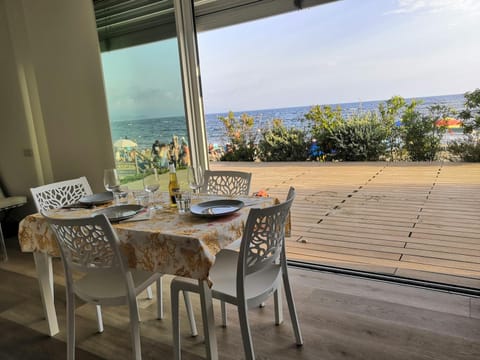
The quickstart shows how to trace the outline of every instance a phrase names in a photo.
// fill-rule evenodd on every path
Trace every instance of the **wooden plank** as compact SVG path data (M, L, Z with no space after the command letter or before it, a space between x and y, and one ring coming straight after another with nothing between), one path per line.
M467 276L480 279L480 273L475 266L480 262L480 164L437 163L349 163L327 164L304 163L266 164L227 164L228 168L252 171L255 185L261 188L268 186L276 196L283 197L290 184L297 186L297 197L292 210L292 238L286 241L290 256L343 264L382 271L389 267L398 273L414 272L430 274L434 273L454 281ZM402 255L401 260L384 259L387 254Z

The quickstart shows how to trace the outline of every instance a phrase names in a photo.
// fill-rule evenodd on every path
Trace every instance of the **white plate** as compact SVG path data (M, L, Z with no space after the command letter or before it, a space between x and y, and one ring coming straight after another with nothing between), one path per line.
M229 215L241 209L245 204L239 200L225 199L223 200L214 200L192 205L190 212L195 215L205 217L217 217Z
M105 204L109 202L113 201L113 196L112 192L102 192L104 193L99 193L85 196L79 199L80 204L93 205L98 205Z
M118 222L127 219L131 218L144 209L142 205L129 204L127 205L122 205L112 206L95 212L93 215L104 214L112 222Z

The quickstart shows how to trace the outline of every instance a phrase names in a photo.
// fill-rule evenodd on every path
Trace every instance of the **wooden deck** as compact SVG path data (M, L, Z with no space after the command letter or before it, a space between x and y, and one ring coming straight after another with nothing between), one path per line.
M291 184L298 190L292 213L293 226L292 235L286 242L289 259L305 260L320 264L333 265L480 288L480 164L447 163L230 163L211 163L211 169L227 169L253 172L252 191L266 189L270 195L283 198Z

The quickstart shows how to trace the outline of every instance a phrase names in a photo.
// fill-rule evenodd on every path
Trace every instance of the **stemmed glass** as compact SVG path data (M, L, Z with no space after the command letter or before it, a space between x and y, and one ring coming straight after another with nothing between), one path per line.
M106 190L111 192L115 192L119 191L120 187L120 180L116 169L105 169L104 172L104 186Z
M157 169L153 168L155 169L150 169L145 171L145 175L143 179L144 189L144 190L150 194L150 198L152 203L153 203L153 199L154 193L158 190L160 185L159 182L159 178L158 174ZM162 207L158 205L156 207L155 205L151 207L154 209L161 209Z
M200 166L198 167L189 166L187 169L187 179L189 186L197 197L199 196L199 191L202 186L203 186L204 182L204 177L203 170Z

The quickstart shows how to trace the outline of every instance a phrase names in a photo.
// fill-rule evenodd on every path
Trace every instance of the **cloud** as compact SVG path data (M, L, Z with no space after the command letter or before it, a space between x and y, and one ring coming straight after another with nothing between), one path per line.
M434 13L450 11L467 12L471 14L474 13L480 13L480 1L476 0L397 0L397 8L386 13L387 14L401 14L419 12L430 13Z

